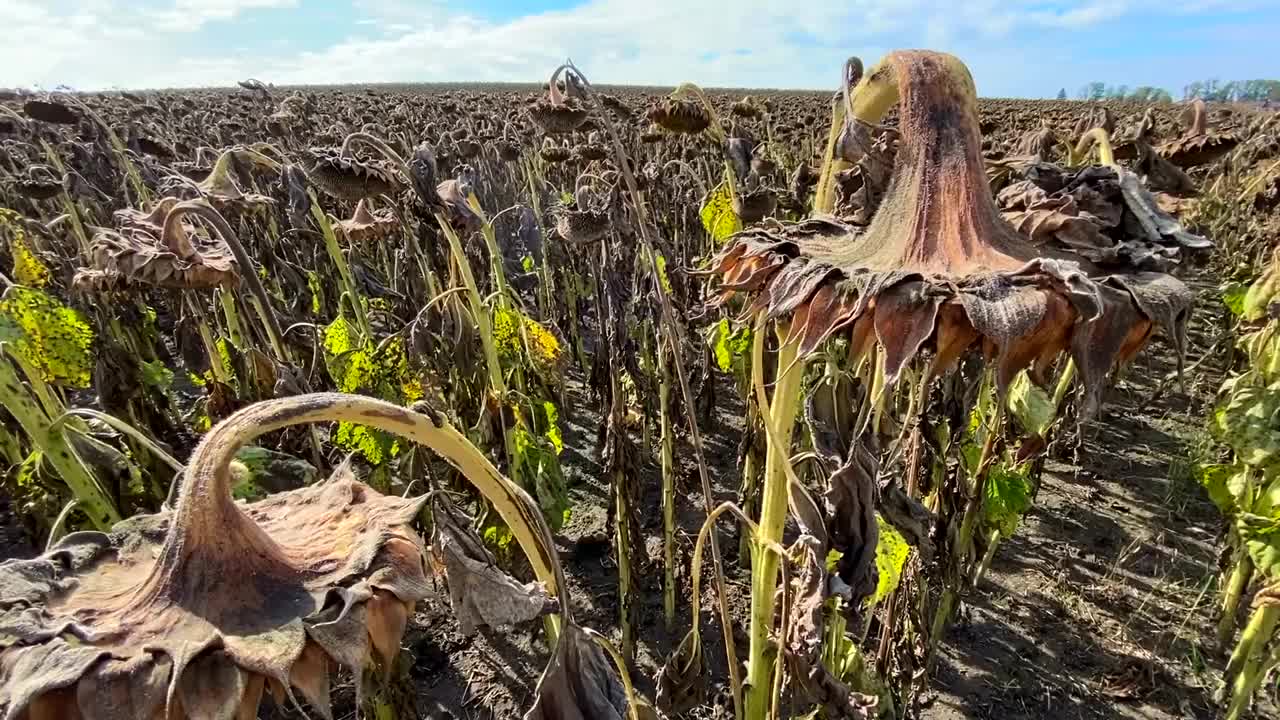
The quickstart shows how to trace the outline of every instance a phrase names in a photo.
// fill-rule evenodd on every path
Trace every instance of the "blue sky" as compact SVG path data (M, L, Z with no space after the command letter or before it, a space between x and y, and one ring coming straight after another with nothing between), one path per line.
M0 46L0 86L67 86L86 89L229 85L248 76L279 84L439 81L537 81L568 56L595 82L666 84L690 81L707 86L834 88L845 56L853 54L871 64L888 49L923 46L955 53L968 63L984 96L1046 97L1065 87L1071 96L1088 81L1165 87L1176 95L1192 80L1280 78L1280 0L808 0L740 0L728 4L683 0L219 0L0 0L6 42Z

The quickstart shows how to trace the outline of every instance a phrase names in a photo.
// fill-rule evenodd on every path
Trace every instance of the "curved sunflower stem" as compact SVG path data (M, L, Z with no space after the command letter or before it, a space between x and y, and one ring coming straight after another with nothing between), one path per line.
M1090 130L1084 134L1070 154L1069 164L1074 165L1083 164L1087 158L1090 151L1095 147L1098 151L1100 164L1109 167L1116 167L1116 163L1110 137L1105 129L1098 127Z
M63 508L55 519L49 533L48 539L45 548L45 552L51 551L57 543L65 534L66 526L72 513L79 507L80 503L79 499L73 498Z
M340 155L344 157L351 157L356 142L361 142L373 148L387 160L393 163L401 174L403 178L407 179L411 176L403 158L382 139L368 133L358 131L346 135L340 150Z
M255 303L272 346L278 352L283 351L283 333L271 304L271 300L257 273L256 264L240 242L232 228L217 210L203 200L192 200L178 203L170 211L165 220L164 235L168 236L176 230L183 216L190 214L206 221L232 252L242 271L241 275ZM289 361L285 355L277 358L282 361Z
M583 633L607 653L615 665L622 683L628 706L628 720L642 720L639 712L640 704L632 683L626 660L614 645L604 636L591 628L582 628Z

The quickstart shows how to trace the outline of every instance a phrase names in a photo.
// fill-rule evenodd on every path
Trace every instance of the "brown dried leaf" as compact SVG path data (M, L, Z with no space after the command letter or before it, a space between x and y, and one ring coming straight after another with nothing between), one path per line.
M627 703L623 687L603 651L577 626L571 622L563 622L556 649L536 688L534 704L522 720L625 720Z
M447 577L451 605L463 633L469 635L482 626L495 628L522 623L559 611L559 601L547 593L544 584L537 582L521 584L500 569L467 518L458 511L446 497L437 494L433 512L435 526L431 547Z

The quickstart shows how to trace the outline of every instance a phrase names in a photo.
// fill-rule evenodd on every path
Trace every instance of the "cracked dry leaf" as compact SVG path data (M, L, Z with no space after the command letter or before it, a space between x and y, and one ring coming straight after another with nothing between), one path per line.
M244 505L232 501L230 462L238 446L266 423L285 421L310 409L306 404L290 410L250 408L209 432L189 462L175 510L130 518L109 533L79 532L67 536L42 557L0 563L0 717L111 720L255 717L263 689L270 686L277 697L292 698L295 689L321 714L328 718L328 676L336 664L358 671L368 663L371 649L384 663L395 654L413 603L428 594L421 541L409 526L423 501L382 495L355 479L345 463L327 481Z
M432 542L432 552L436 563L446 576L451 606L464 634L471 635L481 626L493 628L522 623L559 611L559 601L547 593L544 584L537 582L520 584L496 565L496 561L474 529L470 520L460 513L444 495L437 495L433 505L434 530Z
M522 720L627 720L627 703L623 687L604 652L577 626L570 621L562 625L556 649L536 688L534 704Z

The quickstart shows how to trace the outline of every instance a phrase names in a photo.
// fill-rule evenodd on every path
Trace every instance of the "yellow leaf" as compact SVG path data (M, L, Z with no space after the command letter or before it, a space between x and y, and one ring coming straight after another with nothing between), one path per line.
M40 372L44 381L75 387L88 387L94 363L92 351L94 333L80 313L40 290L19 286L11 286L0 301L0 341L10 343L15 351Z
M700 216L704 229L717 245L721 244L729 237L741 229L741 222L733 210L732 193L730 186L726 183L721 183L704 198L700 212Z
M875 593L867 602L869 608L877 604L896 590L901 580L902 573L910 548L900 533L877 513L877 522L879 530L879 540L877 544L875 558L878 574L878 581Z

